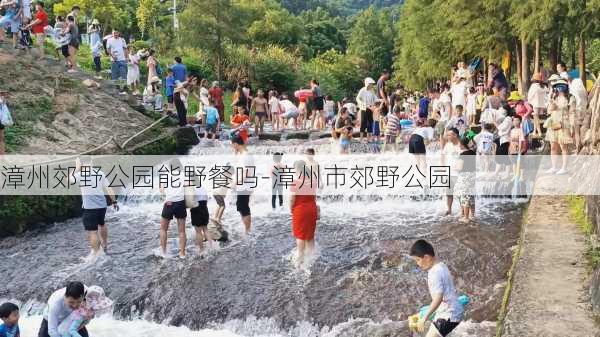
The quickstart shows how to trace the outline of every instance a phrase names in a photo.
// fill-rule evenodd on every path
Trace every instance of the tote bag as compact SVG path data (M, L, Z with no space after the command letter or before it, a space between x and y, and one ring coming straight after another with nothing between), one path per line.
M6 103L2 102L0 104L0 123L4 126L12 126L14 123L12 116L10 112Z

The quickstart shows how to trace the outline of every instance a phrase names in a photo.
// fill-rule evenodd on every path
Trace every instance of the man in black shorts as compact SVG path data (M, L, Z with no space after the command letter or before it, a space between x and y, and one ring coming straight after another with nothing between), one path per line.
M70 179L72 184L76 184L80 187L82 196L83 220L84 229L86 230L91 249L90 257L95 257L100 251L100 247L106 253L108 249L108 231L105 222L105 217L108 205L107 198L116 210L118 210L117 202L115 195L106 178L105 174L101 171L99 167L93 167L91 156L76 159L76 166L75 171Z
M367 77L364 82L365 86L361 88L356 98L360 112L360 141L363 142L363 137L366 133L367 141L370 141L373 122L373 111L371 110L375 105L378 100L377 96L373 91L373 86L375 82L371 77Z
M256 186L250 181L250 177L254 168L254 163L251 155L247 152L245 144L239 135L237 135L232 138L232 146L236 155L237 155L239 159L236 168L236 173L237 183L236 181L237 194L236 207L241 216L241 220L244 226L246 234L249 234L251 229L251 211L249 205L250 196L252 193L252 189Z

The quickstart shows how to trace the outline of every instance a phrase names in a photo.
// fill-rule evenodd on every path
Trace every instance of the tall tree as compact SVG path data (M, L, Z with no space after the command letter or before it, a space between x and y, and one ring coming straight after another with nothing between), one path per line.
M138 26L142 35L142 36L151 29L156 28L156 24L160 14L161 6L159 0L139 0L138 7L136 11L136 15Z
M245 38L243 27L243 19L235 0L191 0L189 4L180 17L181 24L180 29L180 33L184 38L181 40L193 47L204 48L210 52L215 61L215 67L218 79L221 80L223 73L223 56L225 43L228 41L235 43L243 41Z
M391 17L388 10L378 10L371 6L358 15L351 31L348 46L348 54L360 57L366 62L367 68L372 75L378 75L383 69L390 69L392 64L394 35Z

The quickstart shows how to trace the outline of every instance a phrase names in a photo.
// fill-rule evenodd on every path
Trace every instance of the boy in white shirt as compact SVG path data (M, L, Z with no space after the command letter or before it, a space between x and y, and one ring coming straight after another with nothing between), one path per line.
M437 261L433 246L425 240L418 240L412 246L409 253L419 267L423 270L428 271L428 286L432 301L426 314L420 318L417 326L417 330L422 333L425 329L425 324L429 319L430 316L434 315L433 322L428 331L425 337L436 337L440 336L444 337L450 334L460 323L463 318L463 308L459 302L454 285L453 279L447 266L442 262Z
M478 134L473 139L477 146L477 154L481 156L483 160L483 168L484 172L488 172L489 168L491 164L492 155L494 152L494 136L493 132L494 124L486 123L483 130Z

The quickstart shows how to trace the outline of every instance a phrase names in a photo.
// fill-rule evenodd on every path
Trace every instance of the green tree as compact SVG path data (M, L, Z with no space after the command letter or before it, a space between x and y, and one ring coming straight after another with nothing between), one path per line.
M345 27L341 19L332 17L323 7L319 7L313 10L306 11L301 14L300 19L303 25L304 33L302 37L302 43L305 48L303 55L307 58L311 58L319 54L332 49L340 51L345 51L346 47L346 40L340 29Z
M265 45L271 44L275 44L283 46L292 46L297 45L302 35L302 26L300 20L295 16L291 14L285 9L267 9L263 19L254 21L250 26L247 31L249 39L252 43L257 43Z
M358 15L353 25L348 43L348 54L362 58L366 63L367 69L370 74L378 74L385 69L390 69L392 62L394 46L394 32L392 28L392 20L388 10L378 10L373 7L369 7Z
M433 0L407 0L401 9L399 20L397 24L398 38L396 42L394 69L394 79L413 89L419 89L424 87L427 80L437 78L446 78L449 74L449 66L455 59L452 45L446 33L438 22L439 13Z
M194 47L207 49L215 61L215 66L218 80L221 80L222 75L223 57L225 43L228 41L235 43L242 41L244 37L242 33L240 27L242 23L242 18L234 0L191 0L188 6L180 16L181 26L181 34L183 38L184 44Z
M155 29L160 15L161 7L159 0L140 0L136 11L136 15L138 26L142 35L152 29Z
M297 83L297 88L306 85L310 79L314 78L318 80L324 93L331 95L337 100L341 99L345 96L353 96L362 86L362 79L368 75L364 62L361 58L351 55L344 54L335 50L330 50L310 60L302 65L300 74Z
M106 0L102 1L86 0L64 0L54 4L53 9L54 15L65 15L69 13L72 7L76 5L80 7L83 15L89 19L98 19L105 32L113 29L117 29L122 32L129 34L132 28L131 19L135 10L132 6L132 2L125 0Z

